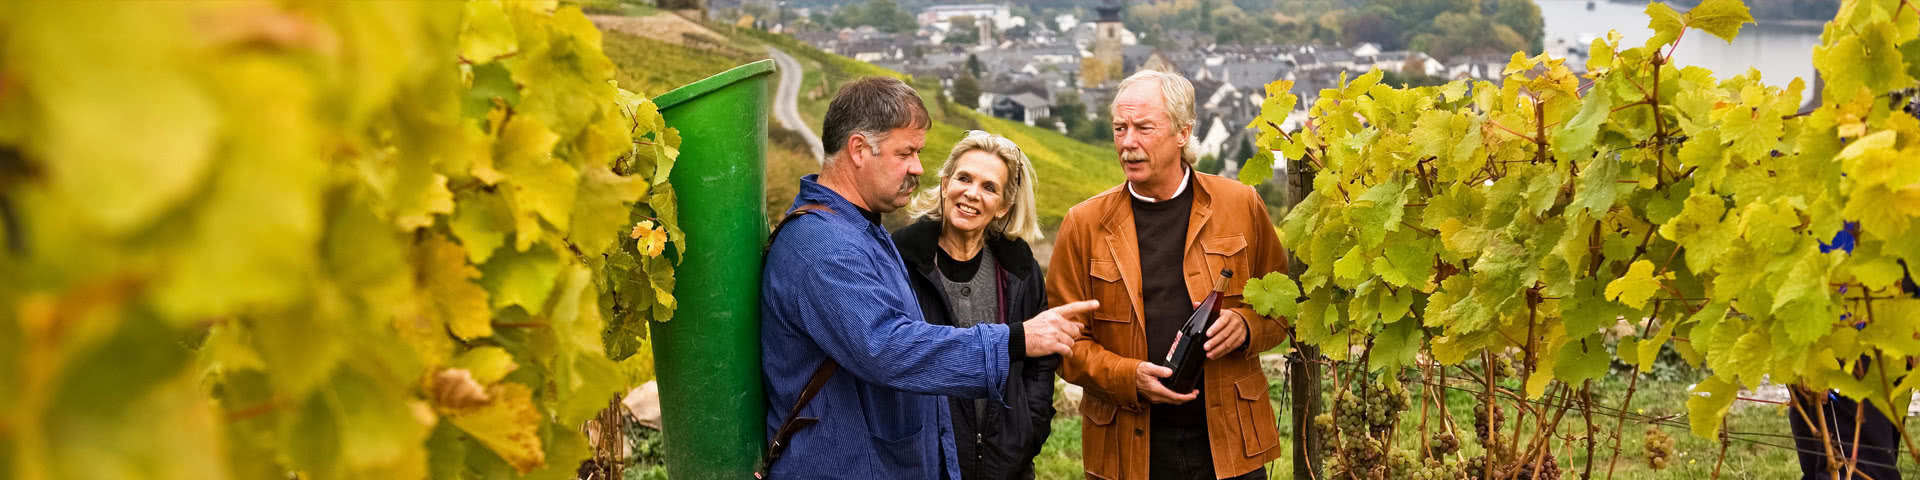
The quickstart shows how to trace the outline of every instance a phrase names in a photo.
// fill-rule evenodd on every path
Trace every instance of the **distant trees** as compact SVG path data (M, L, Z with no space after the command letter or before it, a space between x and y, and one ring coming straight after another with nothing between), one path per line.
M1067 136L1087 143L1110 143L1112 139L1110 127L1110 115L1104 107L1093 108L1096 114L1095 118L1088 118L1089 107L1074 90L1068 89L1057 94L1050 109L1052 115L1041 122L1050 127L1057 121L1065 127Z
M1219 43L1336 43L1350 46L1365 43L1375 43L1385 50L1419 49L1437 57L1523 50L1536 53L1543 50L1544 22L1534 0L1278 0L1271 2L1223 2L1211 0L1189 0L1169 2L1137 3L1126 10L1124 19L1129 29L1143 36L1141 41L1164 48L1171 47L1171 31L1192 31Z
M973 75L960 75L952 81L951 94L955 103L973 109L979 110L978 100L982 92L978 80Z
M877 0L870 2L861 2L849 3L839 7L830 15L826 24L834 28L868 26L872 26L878 30L891 33L912 32L918 29L918 25L912 14L900 8L895 0Z

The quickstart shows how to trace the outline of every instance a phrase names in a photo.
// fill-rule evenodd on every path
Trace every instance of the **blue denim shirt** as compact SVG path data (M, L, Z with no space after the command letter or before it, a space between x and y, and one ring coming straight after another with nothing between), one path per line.
M864 217L859 209L810 175L802 179L793 207L821 203L834 211L800 216L784 227L768 252L762 279L762 363L767 395L766 431L770 439L788 413L808 379L825 358L831 357L842 366L800 415L820 418L820 423L799 431L769 474L774 479L831 478L921 479L960 478L946 396L999 399L1008 373L1008 326L993 324L962 329L925 323L908 280L907 273L887 230Z

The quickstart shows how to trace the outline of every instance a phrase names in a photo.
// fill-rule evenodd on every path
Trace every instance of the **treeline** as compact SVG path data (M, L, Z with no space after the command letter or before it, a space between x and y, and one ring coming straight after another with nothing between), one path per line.
M1140 3L1129 6L1124 17L1129 28L1143 36L1143 42L1166 48L1178 47L1182 41L1196 40L1230 44L1291 43L1345 44L1375 43L1385 50L1419 50L1437 57L1518 51L1541 52L1545 25L1538 7L1530 0L1281 0L1270 2L1208 0L1178 0L1170 2Z

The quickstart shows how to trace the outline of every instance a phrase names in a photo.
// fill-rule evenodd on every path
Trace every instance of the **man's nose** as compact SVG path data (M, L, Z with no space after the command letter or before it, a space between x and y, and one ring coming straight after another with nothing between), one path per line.
M912 175L918 176L923 174L924 169L921 163L919 155L915 154L909 159L908 173Z

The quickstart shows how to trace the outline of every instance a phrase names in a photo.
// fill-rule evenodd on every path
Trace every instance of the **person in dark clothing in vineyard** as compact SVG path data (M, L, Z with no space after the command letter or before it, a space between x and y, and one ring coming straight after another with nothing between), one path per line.
M1848 467L1841 465L1839 478L1832 477L1833 468L1827 453L1829 448L1836 449L1835 454L1843 463L1857 454L1858 474L1852 478L1870 478L1876 480L1897 480L1902 478L1898 469L1901 435L1892 418L1878 407L1862 406L1859 402L1831 391L1817 393L1795 387L1791 389L1794 405L1786 411L1794 437L1803 480L1835 480L1848 477ZM1856 222L1847 222L1831 241L1822 245L1822 253L1834 250L1852 252L1859 226ZM1906 274L1901 283L1901 290L1920 299L1920 287L1915 284L1910 268L1902 261L1901 266ZM1872 366L1868 357L1863 356L1855 371L1855 376L1863 375ZM1850 315L1843 315L1841 320L1852 322L1856 328L1865 328L1865 321L1853 321ZM1906 413L1904 406L1896 406L1899 418L1903 421Z
M965 328L985 324L1002 324L1034 316L1046 308L1043 274L1028 243L1042 238L1034 196L1035 175L1028 158L1010 139L975 130L957 143L938 172L937 184L915 196L907 211L919 221L894 232L893 239L910 274L908 278L927 323ZM1056 354L1043 357L1014 359L1010 364L1002 402L979 398L949 397L955 443L963 480L1034 478L1033 458L1039 454L1052 428L1054 372L1061 361Z

